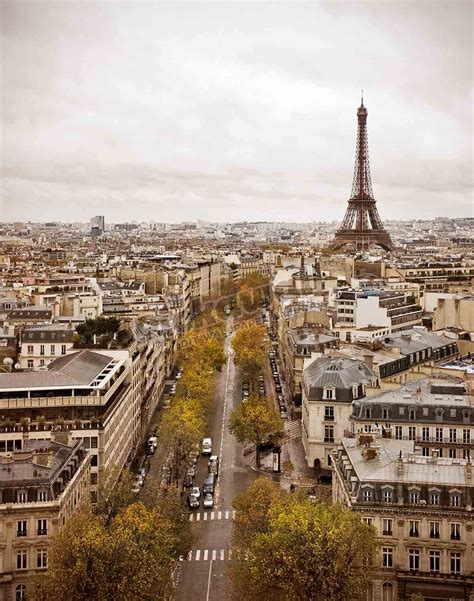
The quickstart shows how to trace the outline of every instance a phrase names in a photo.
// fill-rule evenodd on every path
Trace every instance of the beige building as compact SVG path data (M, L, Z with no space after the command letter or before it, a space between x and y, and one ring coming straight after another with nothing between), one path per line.
M29 580L48 568L48 548L54 536L83 502L88 502L90 498L90 457L79 440L69 444L51 440L27 441L23 444L22 450L0 453L0 601L26 601L26 588Z
M450 295L450 298L439 298L434 313L433 330L442 330L446 328L453 327L458 328L474 335L474 295Z
M57 358L73 351L74 339L75 330L71 327L63 326L56 324L52 324L47 326L27 327L21 333L20 353L18 359L21 369L32 369L36 370L44 368Z
M472 465L470 461L441 458L434 452L430 457L423 457L416 453L413 442L381 438L374 434L360 433L357 438L344 438L333 456L333 501L344 504L359 514L363 520L374 527L380 544L376 564L376 571L366 598L372 601L408 601L416 593L426 601L457 600L472 601L474 597L474 546L472 511L473 489Z

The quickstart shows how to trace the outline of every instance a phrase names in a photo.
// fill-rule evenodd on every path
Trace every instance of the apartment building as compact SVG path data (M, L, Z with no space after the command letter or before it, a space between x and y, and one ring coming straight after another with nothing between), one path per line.
M348 290L337 290L334 305L333 325L335 330L340 332L340 339L350 340L351 330L359 330L368 326L375 326L384 328L390 333L411 329L417 325L421 325L422 309L413 295L406 292L383 290Z
M434 330L442 330L450 327L454 327L474 335L474 295L470 294L455 294L448 297L438 298L436 306L434 310L433 327Z
M47 326L26 327L21 333L20 353L18 359L21 369L32 369L37 370L48 365L58 357L65 355L73 351L75 330L70 327L57 324L52 324Z
M80 441L38 440L26 440L21 450L0 453L0 600L5 601L26 601L27 586L32 577L39 575L48 568L48 548L52 539L82 503L90 500L90 458Z
M27 440L47 440L59 429L71 432L72 438L82 440L91 457L91 485L93 493L101 471L109 466L124 467L131 459L135 448L141 438L141 392L140 381L137 376L140 363L139 351L120 350L96 351L84 350L57 358L49 365L46 371L0 374L0 412L3 417L0 435L0 453L22 450Z
M380 544L377 557L376 569L366 598L372 601L407 601L415 594L430 601L457 600L472 601L474 597L474 544L472 511L473 489L472 465L470 461L439 457L435 452L430 456L424 457L415 452L414 442L381 438L374 434L359 433L357 438L344 438L333 456L333 502L343 504L359 514L364 521L374 527Z
M343 437L349 425L353 402L366 397L369 391L376 391L379 386L377 376L364 362L346 358L336 358L323 356L312 361L303 371L302 399L302 441L308 466L327 469L331 467L333 451Z
M438 456L454 459L469 459L474 448L474 399L471 395L465 381L457 378L442 377L433 377L408 382L399 389L383 392L366 399L360 399L354 402L350 419L350 433L354 436L360 431L380 430L384 437L390 437L396 440L407 440L415 442L423 456L430 456L435 449Z

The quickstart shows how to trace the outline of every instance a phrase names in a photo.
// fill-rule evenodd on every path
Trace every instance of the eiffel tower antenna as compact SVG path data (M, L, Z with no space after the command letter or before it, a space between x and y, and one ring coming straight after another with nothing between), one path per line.
M372 187L369 161L367 127L367 118L368 112L363 103L363 89L361 99L361 105L357 110L358 127L357 134L356 154L351 194L343 221L336 233L331 245L332 250L336 250L348 244L355 245L355 249L366 249L372 244L376 244L387 250L393 250L394 246L391 240L389 233L385 230L377 210Z

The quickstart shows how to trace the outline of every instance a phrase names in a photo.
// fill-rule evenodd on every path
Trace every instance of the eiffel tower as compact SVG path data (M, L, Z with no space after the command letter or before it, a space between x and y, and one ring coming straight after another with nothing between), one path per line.
M357 111L358 125L356 155L352 188L351 194L342 224L336 232L335 237L330 246L332 250L337 250L346 245L352 244L357 250L366 249L373 243L388 251L395 249L389 234L385 229L377 210L372 188L368 151L367 124L367 110L364 106L362 96L361 105Z

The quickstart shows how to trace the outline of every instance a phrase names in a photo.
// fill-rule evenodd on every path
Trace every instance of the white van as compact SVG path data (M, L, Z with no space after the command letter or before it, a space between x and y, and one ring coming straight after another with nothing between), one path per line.
M210 438L204 438L202 442L202 447L201 451L202 455L211 455L212 453L212 439Z

